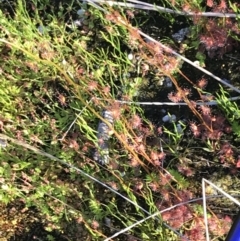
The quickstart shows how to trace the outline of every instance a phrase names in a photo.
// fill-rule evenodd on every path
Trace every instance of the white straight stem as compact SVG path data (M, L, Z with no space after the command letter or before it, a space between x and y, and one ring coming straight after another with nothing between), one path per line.
M108 0L84 0L87 2L104 3L109 5L110 6L119 6L129 8L133 8L146 10L163 12L172 14L188 16L200 16L207 17L234 18L239 17L239 14L230 13L212 12L200 12L182 11L174 10L167 8L144 2L140 1L133 0L129 0L126 2L120 2ZM99 8L99 7L100 6L96 7Z
M221 193L226 197L228 198L240 207L240 202L236 199L221 189L211 182L203 178L202 181L203 202L204 218L205 225L206 231L206 240L209 241L209 237L208 220L207 215L206 198L206 192L205 183L209 184L211 186L217 190Z
M202 182L202 187L203 203L204 219L206 234L206 241L209 241L209 236L208 221L207 214L206 199L206 195L205 184L205 180L203 177Z

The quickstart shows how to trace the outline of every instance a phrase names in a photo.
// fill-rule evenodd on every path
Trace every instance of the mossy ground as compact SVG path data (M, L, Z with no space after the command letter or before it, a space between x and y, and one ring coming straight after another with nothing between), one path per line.
M239 172L236 166L239 142L232 133L223 135L220 140L208 140L194 137L189 127L189 123L199 121L187 106L143 106L122 104L118 105L113 101L117 99L135 101L168 101L168 94L176 87L167 88L160 84L164 75L161 69L148 63L152 53L144 49L146 55L139 55L140 46L131 46L127 29L114 24L99 10L81 5L87 12L80 18L81 26L74 27L74 21L78 18L77 11L80 7L75 1L44 3L36 0L32 2L19 1L1 1L1 40L0 51L1 61L0 106L1 110L0 127L2 133L17 141L9 141L7 147L1 149L0 232L0 240L101 240L147 216L144 212L140 210L108 189L94 182L74 169L35 151L39 149L69 163L108 185L152 213L160 209L159 203L174 205L183 191L191 192L194 198L201 196L201 180L203 176L232 194L239 195ZM189 19L182 17L175 18L155 12L150 16L143 11L137 11L132 21L127 13L118 9L135 26L139 26L144 32L176 49L180 49L180 45L172 40L172 34L189 25ZM117 116L110 144L110 162L108 166L100 166L91 159L97 142L96 133L101 111L109 107ZM239 55L236 49L219 59L206 57L205 64L207 69L220 77L228 79L234 86L239 87ZM152 219L128 233L120 235L116 240L167 240L180 240L177 236L164 227L159 221ZM220 220L226 215L234 216L236 207L225 201L208 200L210 208ZM177 119L183 122L184 134L177 134L172 123L164 124L161 118L168 112L176 115ZM180 87L191 88L191 99L198 100L199 96L196 90L177 70L172 73ZM181 70L194 84L203 76L201 72L182 62ZM224 163L219 162L219 153L224 142L230 143L233 150L232 156L228 156ZM209 77L206 93L216 93L219 89L219 83ZM183 52L190 60L195 60L197 49L191 46L187 37L188 48ZM160 142L166 155L165 161L160 164L153 157L160 149ZM194 171L194 176L186 176L176 170L179 164ZM203 215L201 207L192 205L190 208L195 217ZM181 232L191 227L193 218L182 226ZM134 129L134 121L137 114L141 119L141 124ZM169 131L159 135L158 128L164 125ZM214 115L224 114L221 109L215 106L213 110ZM169 171L175 178L169 181L163 170ZM136 56L135 61L130 61L127 55L131 52ZM216 240L221 240L225 236L212 233ZM144 73L143 64L150 69ZM34 149L29 149L26 143L30 144ZM230 95L234 93L226 88Z

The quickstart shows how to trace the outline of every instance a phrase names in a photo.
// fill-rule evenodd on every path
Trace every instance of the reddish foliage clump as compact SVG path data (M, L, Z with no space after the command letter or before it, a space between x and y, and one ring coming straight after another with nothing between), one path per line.
M220 114L216 115L213 115L210 107L205 105L200 105L198 109L200 111L203 122L203 124L196 124L195 122L191 122L190 124L190 128L192 132L195 137L200 137L204 140L208 139L213 140L219 140L225 131L226 130L231 130L227 127L230 127L226 124L226 120L225 117ZM206 127L210 127L211 128L206 128Z
M184 98L185 97L189 96L191 94L191 90L186 88L183 89L179 88L177 92L170 92L168 95L169 100L171 100L171 101L176 103L182 101Z
M193 176L195 173L195 171L191 168L188 166L183 164L179 164L177 167L178 171L184 175L188 177L191 176Z
M220 150L218 154L219 154L219 158L220 162L226 165L228 163L233 163L231 164L235 163L234 152L232 146L227 142L226 142L221 145Z
M237 43L234 39L230 37L229 33L231 32L239 35L239 29L235 20L229 18L221 19L214 18L212 19L207 19L203 25L202 32L199 38L201 44L199 50L203 52L206 50L210 58L217 57L222 57L225 53L229 52L235 48ZM214 3L212 0L207 0L207 6L212 8L212 12L232 12L232 10L228 8L227 4L225 0L220 0L219 4Z
M209 229L209 231L215 235L223 236L223 235L227 234L230 228L231 224L231 219L230 221L229 217L221 218L215 217L217 216L212 216L212 217L208 219Z
M239 156L236 164L237 169L238 168L240 168L240 158Z
M205 78L201 78L197 83L197 87L200 87L198 88L203 89L207 86L208 82Z
M138 116L140 115L135 114L135 116L134 114L130 120L130 123L133 129L139 128L142 124L142 119Z
M182 206L176 207L176 208L166 212L162 213L162 217L163 221L167 221L171 227L175 228L176 229L180 228L185 222L189 221L192 217L192 213L188 207L183 205Z

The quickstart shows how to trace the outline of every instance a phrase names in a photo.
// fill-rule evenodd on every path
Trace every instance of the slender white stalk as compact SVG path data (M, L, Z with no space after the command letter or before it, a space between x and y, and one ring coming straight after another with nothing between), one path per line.
M92 101L92 97L89 102L88 100L87 103L85 107L78 113L74 120L70 125L66 132L63 134L62 138L58 139L61 141L64 140L66 136L72 127L75 123L79 117L91 102Z
M99 9L100 10L104 11L105 13L106 11L106 10L93 2L97 2L97 3L101 1L86 0L89 4Z
M56 157L33 146L26 143L22 141L14 139L6 135L2 134L0 134L0 139L3 139L11 142L15 144L31 150L37 154L44 156L50 159L50 160L58 162L76 171L86 177L87 177L93 181L97 182L98 183L111 191L116 194L120 196L124 199L148 214L150 214L150 213L136 203L124 196L120 193L118 192L114 189L90 175L78 168L68 163L63 160Z
M142 223L149 219L154 217L167 211L169 211L179 206L187 204L191 202L195 201L195 199L193 200L188 200L190 201L180 203L172 206L163 210L156 212L145 218L139 221L137 221L137 222L118 232L104 240L104 241L108 241L115 237L116 237L121 234L125 232ZM186 240L188 240L187 238ZM201 201L201 198L200 199Z
M188 104L184 102L176 102L178 103L172 102L141 102L129 101L117 100L113 100L115 101L124 104L129 104L144 105L148 105L165 106L163 105L172 106L187 106ZM206 102L196 102L194 103L198 106L205 105L211 106L216 105L218 105L217 101L208 101ZM239 100L240 98L240 96L236 96L236 97L229 98L228 101L232 101ZM99 98L99 100L104 100L100 98Z
M206 237L206 241L209 241L209 234L208 223L207 212L206 201L206 197L205 184L204 180L206 179L202 179L202 189L203 201L203 205L204 219L205 227Z
M147 39L152 42L159 44L166 52L170 52L171 53L177 57L188 63L194 67L200 70L211 77L215 79L221 83L227 86L238 93L240 93L240 90L232 85L228 83L224 80L215 75L209 71L201 67L196 65L195 63L183 56L179 54L170 48L164 45L160 42L159 42L148 35L139 30L137 30L139 34Z
M204 194L202 198L196 198L183 202L177 204L163 210L156 212L153 214L133 224L126 228L121 230L110 237L109 237L103 241L108 241L115 237L116 237L121 234L144 222L145 221L158 215L171 210L177 207L191 203L203 200L206 204L206 199L209 199L219 197L223 197L226 195L211 195L206 197L205 194ZM205 190L205 185L203 189ZM184 239L188 240L187 238ZM207 241L209 241L208 239Z
M222 188L217 187L216 185L209 181L205 179L202 180L217 190L224 195L224 196L228 198L240 207L240 202L235 198L221 189Z
M210 12L200 12L182 11L174 10L167 8L159 6L152 4L146 3L141 1L129 0L125 2L120 2L108 0L84 0L88 2L103 3L107 4L110 6L119 6L123 7L140 9L154 11L158 11L172 14L190 16L195 16L214 17L219 17L224 18L226 17L231 18L235 18L240 16L239 14L230 13ZM98 6L97 6L98 9L100 7ZM95 6L96 7L96 3Z
M123 233L124 233L136 226L144 222L149 219L154 217L160 214L160 212L156 212L158 213L155 213L137 222L118 232L113 235L112 236L105 239L104 240L104 241L108 241L111 240L116 237Z
M240 202L236 199L211 182L203 178L202 181L202 186L203 202L204 218L206 233L206 241L208 241L210 240L209 237L208 220L207 215L206 198L206 190L205 183L209 184L211 186L217 190L221 193L226 197L228 198L235 203L240 207Z

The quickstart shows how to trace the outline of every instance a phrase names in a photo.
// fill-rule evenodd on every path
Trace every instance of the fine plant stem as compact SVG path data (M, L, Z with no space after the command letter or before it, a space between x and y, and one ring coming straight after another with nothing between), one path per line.
M117 100L115 101L124 104L129 104L144 105L148 105L165 106L163 105L170 106L187 106L188 104L184 102L176 102L178 103L172 102L141 102L129 101ZM197 102L195 103L197 106L206 105L210 106L219 105L218 101L209 101L205 102ZM228 98L228 101L235 101L240 99L240 96L238 96L234 97Z
M179 15L190 16L195 16L210 17L231 18L235 18L240 16L239 14L228 13L212 12L200 12L182 11L178 11L163 7L147 3L141 1L129 0L126 2L119 2L107 0L86 0L86 1L91 3L94 2L99 3L103 3L107 4L111 6L116 5L114 6L119 6L123 7L140 9L145 10L157 11L162 12ZM131 3L126 3L128 2L133 2ZM96 4L94 5L96 8ZM97 7L100 8L98 5Z

